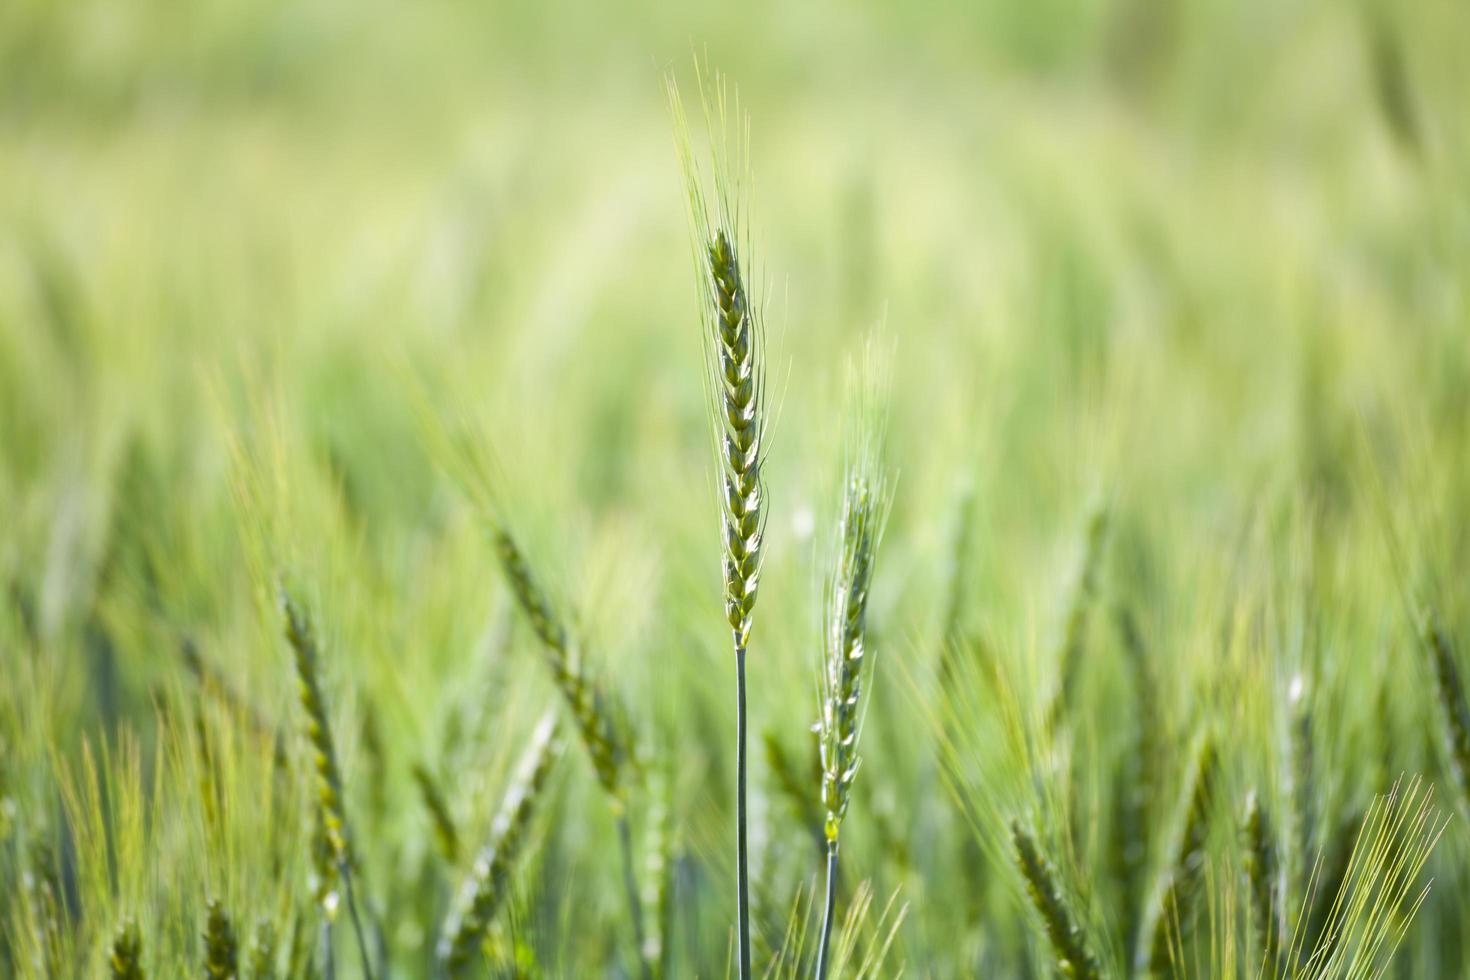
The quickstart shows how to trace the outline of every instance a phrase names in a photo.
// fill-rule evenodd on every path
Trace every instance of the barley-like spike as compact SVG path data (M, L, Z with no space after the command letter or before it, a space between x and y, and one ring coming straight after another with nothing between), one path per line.
M519 605L543 646L554 681L566 702L599 782L621 809L625 789L622 776L630 755L608 697L587 673L569 638L569 634L555 613L511 535L501 527L493 533L495 550Z
M205 929L203 935L205 946L204 976L209 980L234 980L238 974L238 947L232 923L220 900L212 899L207 904Z
M1423 629L1423 641L1431 658L1436 694L1440 707L1445 747L1452 775L1460 794L1460 803L1462 810L1470 811L1470 714L1454 650L1447 635L1432 614L1426 617Z
M1017 865L1025 881L1027 893L1042 922L1056 961L1055 966L1063 976L1080 980L1100 980L1102 973L1098 960L1091 950L1087 937L1060 888L1053 868L1041 854L1035 840L1016 820L1011 823L1011 834Z
M1171 970L1171 930L1183 931L1187 928L1194 911L1204 864L1210 813L1218 767L1218 760L1212 738L1206 738L1201 744L1196 757L1194 773L1188 792L1188 804L1172 862L1164 871L1153 919L1144 935L1146 941L1140 945L1137 965L1158 975L1167 975Z
M553 706L544 714L492 825L490 839L478 856L441 934L436 951L441 968L453 977L466 969L507 893L515 866L529 829L530 822L562 747L557 735L557 712Z
M710 343L719 453L722 470L724 541L724 577L726 616L738 647L747 648L761 565L763 534L763 486L761 478L763 423L764 374L760 336L751 312L738 257L729 231L716 227L707 243L708 295L713 304Z
M311 622L305 611L282 586L278 596L285 624L285 634L293 653L298 680L299 698L307 720L307 733L313 749L313 766L316 776L319 810L323 830L335 861L362 962L364 976L372 980L373 973L366 935L358 911L353 888L354 864L344 799L343 784L331 730L327 708L320 683L319 664L320 654Z
M734 161L726 135L729 122L724 84L717 80L713 91L718 110L718 133L712 121L713 203L692 153L678 87L670 80L668 88L688 195L705 355L705 385L719 480L723 598L726 621L732 635L736 680L736 949L739 980L753 977L751 952L747 785L748 755L746 661L761 570L766 513L761 469L764 462L765 408L764 336L758 302L752 304L738 248L744 224L741 195L747 143L743 135L736 138Z
M821 797L825 812L824 834L829 841L836 840L851 797L851 787L859 766L858 747L866 640L867 601L872 578L875 555L887 509L886 492L874 458L857 461L847 482L838 537L836 568L829 581L826 608L826 645L822 675L822 711L817 725L822 770Z
M452 865L457 862L459 850L458 833L447 803L432 775L423 764L415 764L410 772L419 789L421 798L433 824L437 844L446 861Z
M1253 789L1246 798L1242 826L1245 843L1244 863L1256 943L1255 958L1266 976L1277 976L1277 951L1282 932L1282 924L1279 919L1283 907L1274 833L1268 814L1257 793Z
M311 621L304 610L283 588L280 593L280 604L285 624L285 634L293 653L298 683L298 696L306 718L307 735L313 750L313 765L326 837L339 864L350 864L351 856L340 771L326 705L320 682L320 654Z
M861 725L862 683L867 641L867 609L876 555L888 511L888 496L880 465L881 441L877 432L861 430L846 480L833 570L828 580L825 607L825 645L822 669L820 717L815 727L819 739L821 772L820 795L825 814L823 829L826 843L827 886L822 929L818 947L816 977L824 978L835 903L838 845L841 825L851 800L852 786L860 764L858 749Z
M110 951L109 962L112 980L145 980L146 975L142 964L142 938L136 921L130 919L121 926L116 935Z

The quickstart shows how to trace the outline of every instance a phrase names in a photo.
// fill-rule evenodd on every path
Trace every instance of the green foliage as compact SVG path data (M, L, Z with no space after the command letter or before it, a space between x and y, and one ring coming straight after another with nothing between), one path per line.
M1106 976L1470 977L1470 827L1435 814L1470 806L1470 642L1470 150L1463 3L982 0L972 4L415 4L16 0L0 17L0 977L198 977L208 964L249 977L438 977L444 938L469 972L538 977L733 975L737 750L732 643L749 650L748 870L754 975L810 978L821 941L827 820L841 827L829 977L1042 977L1060 968ZM882 472L892 500L877 565L829 548L854 462L842 367L867 349L889 377ZM549 703L587 756L518 797L518 766ZM667 75L712 103L671 121ZM689 71L690 43L727 81ZM832 724L809 729L824 696Z

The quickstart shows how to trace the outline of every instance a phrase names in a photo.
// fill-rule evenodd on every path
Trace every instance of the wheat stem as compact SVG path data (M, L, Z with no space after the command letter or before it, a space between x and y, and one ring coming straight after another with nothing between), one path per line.
M748 980L752 977L750 948L747 820L747 727L745 649L737 639L735 648L736 662L736 702L737 716L736 807L737 913L738 959L741 980Z
M618 816L617 825L623 864L623 872L624 884L630 910L630 914L635 940L635 950L641 974L645 980L652 980L652 970L644 955L645 937L642 906L634 870L634 858L628 816L625 809Z
M814 975L817 980L825 980L828 968L828 955L836 901L836 890L838 870L838 855L839 843L835 838L827 841L825 864L826 870L824 908L817 960Z
M353 885L353 859L344 799L343 784L319 674L320 653L310 618L283 587L280 591L279 600L285 622L286 637L292 649L299 683L299 697L307 718L307 733L313 747L319 802L326 837L339 873L366 980L373 980L371 956L356 901Z

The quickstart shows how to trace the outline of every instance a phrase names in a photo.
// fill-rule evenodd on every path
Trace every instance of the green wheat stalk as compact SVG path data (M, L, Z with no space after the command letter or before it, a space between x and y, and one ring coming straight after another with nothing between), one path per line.
M361 957L365 978L372 980L373 975L366 938L355 900L353 885L353 857L344 800L343 784L324 697L320 682L320 653L311 621L306 612L282 586L279 595L279 602L285 625L286 638L293 653L298 683L299 699L306 718L307 734L313 750L313 769L315 773L322 832L343 885L345 897Z
M880 467L881 435L877 429L860 432L845 483L834 568L829 578L825 606L825 645L821 684L821 712L816 728L820 745L821 799L825 814L823 827L826 850L826 895L816 971L819 980L825 976L835 902L840 830L851 800L853 782L860 766L858 744L862 726L863 677L867 651L867 607L877 552L889 506L888 488Z
M764 334L759 305L752 303L745 279L750 257L738 251L744 246L741 184L747 172L748 133L736 139L733 162L728 140L730 109L723 82L716 78L712 93L716 116L712 119L706 98L706 120L712 136L713 194L707 194L705 182L691 152L687 125L677 86L670 78L668 88L692 225L705 357L705 384L717 461L721 520L723 593L726 621L731 631L736 671L736 830L738 966L741 980L751 979L746 781L747 767L746 660L761 569L766 515L762 474L766 420ZM735 116L748 129L736 105Z

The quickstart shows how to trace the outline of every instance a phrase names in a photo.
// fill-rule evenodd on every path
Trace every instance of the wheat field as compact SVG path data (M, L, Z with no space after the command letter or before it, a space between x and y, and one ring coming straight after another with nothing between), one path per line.
M1183 0L664 4L11 0L0 22L0 978L223 978L1470 977L1470 706L1470 115L1470 11L1449 0Z

